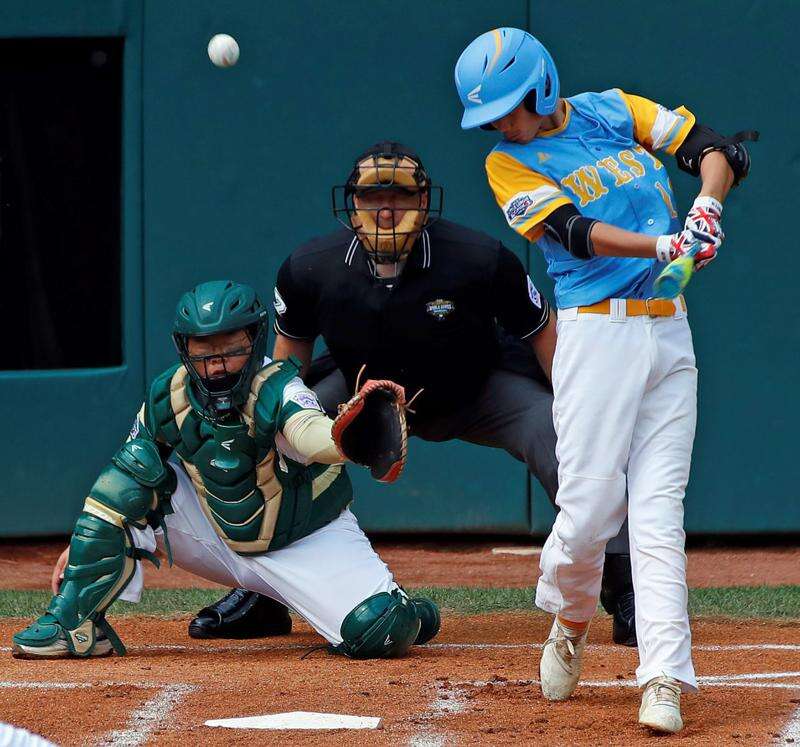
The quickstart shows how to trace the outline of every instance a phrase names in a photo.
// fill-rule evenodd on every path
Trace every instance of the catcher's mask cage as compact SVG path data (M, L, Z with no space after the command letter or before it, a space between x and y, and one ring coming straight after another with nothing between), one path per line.
M419 157L411 151L398 143L386 141L377 144L357 158L345 184L334 186L332 190L333 212L338 221L356 234L367 252L376 264L396 263L408 257L420 232L441 217L443 202L443 189L433 185ZM356 198L368 194L372 197L392 191L408 197L416 195L416 206L395 208L388 205L372 207L356 206ZM382 228L379 223L379 212L390 210L393 218L391 227ZM395 217L401 213L399 220Z
M262 364L267 342L267 325L265 321L242 327L249 339L248 346L205 355L190 355L188 347L189 338L203 336L173 333L173 338L181 360L188 372L205 413L214 420L223 417L244 403L253 377ZM228 367L229 359L246 355L248 359L238 372L231 372ZM222 362L222 371L213 375L209 375L208 366L212 360Z

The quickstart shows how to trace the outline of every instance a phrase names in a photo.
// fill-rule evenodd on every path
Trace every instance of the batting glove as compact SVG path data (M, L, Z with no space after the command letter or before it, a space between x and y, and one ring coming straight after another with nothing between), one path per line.
M695 256L695 269L701 269L714 259L724 239L724 233L721 226L722 203L710 196L699 196L695 200L686 218L684 229L703 235L699 239L702 245L701 249Z

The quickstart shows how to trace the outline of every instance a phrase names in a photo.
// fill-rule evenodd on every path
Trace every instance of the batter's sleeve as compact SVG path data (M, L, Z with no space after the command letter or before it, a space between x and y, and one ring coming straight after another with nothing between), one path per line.
M529 168L508 154L500 151L492 151L487 158L485 165L489 184L509 226L532 242L538 240L544 231L543 220L558 207L572 203L570 199L553 180Z
M626 105L632 120L634 139L650 151L664 150L673 156L686 138L695 123L695 116L683 106L671 110L651 100L616 89Z
M291 339L310 341L315 339L319 333L315 313L316 305L310 277L297 277L292 265L292 256L284 261L279 270L274 291L275 322L274 327L275 332Z
M526 339L540 332L547 324L550 314L550 308L548 303L535 286L518 258L508 249L501 244L493 283L492 294L496 316L503 327L512 334L522 339Z

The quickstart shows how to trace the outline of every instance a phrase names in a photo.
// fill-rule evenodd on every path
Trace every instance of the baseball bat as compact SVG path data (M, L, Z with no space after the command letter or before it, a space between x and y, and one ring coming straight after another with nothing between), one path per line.
M670 262L661 272L655 280L653 284L654 295L656 298L673 299L680 295L686 287L694 274L694 255L699 251L700 243L697 242L682 256Z

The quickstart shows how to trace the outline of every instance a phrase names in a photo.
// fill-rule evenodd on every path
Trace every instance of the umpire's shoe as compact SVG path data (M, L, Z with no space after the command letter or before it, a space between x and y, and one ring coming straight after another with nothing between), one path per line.
M272 636L287 635L291 632L292 622L286 606L270 598L238 587L231 591L215 603L202 609L189 624L188 632L191 637L207 639L212 638L245 639Z
M632 579L630 556L626 554L606 554L603 571L600 600L605 611L613 616L612 636L614 643L632 647L637 647L635 620L635 602Z

